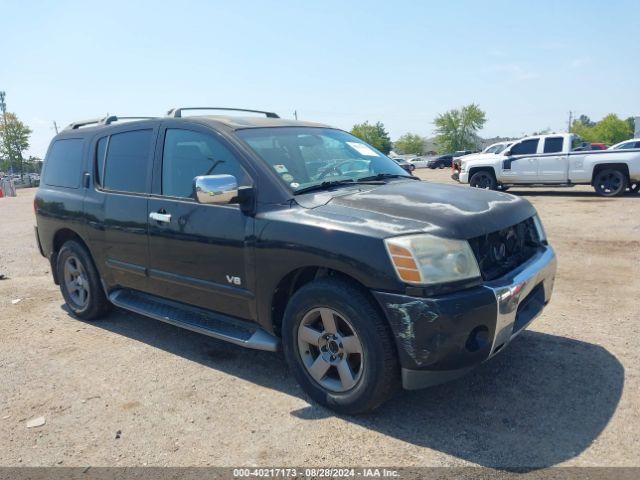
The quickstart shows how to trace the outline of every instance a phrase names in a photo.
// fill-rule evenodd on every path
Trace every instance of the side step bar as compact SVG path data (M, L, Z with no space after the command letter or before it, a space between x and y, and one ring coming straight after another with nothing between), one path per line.
M109 300L118 307L186 329L248 348L269 351L277 351L281 340L252 323L217 314L195 307L189 306L132 290L120 289L110 293Z

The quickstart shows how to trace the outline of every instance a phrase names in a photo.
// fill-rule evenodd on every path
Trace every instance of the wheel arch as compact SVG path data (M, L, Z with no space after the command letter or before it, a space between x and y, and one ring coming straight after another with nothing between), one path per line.
M469 170L468 175L469 181L473 175L481 171L485 171L493 175L497 182L497 177L496 175L495 168L491 166L483 165L485 166L481 166L471 167Z
M56 285L59 285L59 280L56 267L58 254L63 245L70 240L76 241L86 249L93 262L93 257L87 244L81 236L75 231L66 227L58 229L53 237L52 248L49 258L53 278Z
M630 177L629 168L627 164L623 163L602 163L594 165L593 170L591 177L591 185L594 186L595 182L595 178L602 170L611 169L621 171L625 176L628 184L630 181Z
M317 279L331 277L349 282L364 293L371 300L374 307L378 309L382 316L387 319L379 304L366 286L352 276L342 271L331 268L315 265L296 268L296 269L289 272L281 278L271 295L271 301L270 318L272 327L274 332L277 336L281 336L281 326L285 310L290 298L303 286Z

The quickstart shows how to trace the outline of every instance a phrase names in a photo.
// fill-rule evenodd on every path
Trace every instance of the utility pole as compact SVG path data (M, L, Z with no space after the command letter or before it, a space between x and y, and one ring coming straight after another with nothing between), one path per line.
M294 110L294 114L295 120L298 120L297 110Z
M54 119L53 124L53 126L56 133L56 136L59 132L59 130L56 122Z
M569 111L569 116L567 132L570 132L572 126L572 122L573 112L571 111Z
M6 155L8 156L9 164L9 168L13 174L12 161L10 153L9 148L7 137L7 127L6 104L5 99L7 94L3 91L0 91L0 109L3 115L3 124L4 130L3 138L5 146Z

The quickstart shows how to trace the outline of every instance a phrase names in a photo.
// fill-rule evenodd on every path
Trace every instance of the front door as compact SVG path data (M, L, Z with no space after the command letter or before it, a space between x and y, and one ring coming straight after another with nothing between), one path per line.
M510 153L503 162L502 179L502 183L535 183L538 179L538 161L537 152L539 139L528 139L513 145L510 150Z
M194 126L193 129L165 127L161 129L154 175L153 194L149 200L149 276L150 290L157 295L244 319L255 319L253 277L249 267L253 253L249 243L253 235L254 222L252 217L243 213L238 205L206 205L195 202L193 194L193 178L200 175L230 174L236 177L239 186L251 186L252 179L226 140L210 130Z

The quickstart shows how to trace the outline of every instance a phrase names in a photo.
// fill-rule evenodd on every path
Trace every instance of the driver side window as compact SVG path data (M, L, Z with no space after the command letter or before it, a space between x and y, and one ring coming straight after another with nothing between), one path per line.
M537 153L539 139L531 139L529 140L525 140L515 145L511 149L511 155L526 155L533 154Z
M239 186L251 186L251 180L249 176L232 153L218 140L212 135L194 131L178 129L167 129L165 135L162 166L162 194L166 196L189 198L193 198L193 180L196 176L229 174L235 177Z

